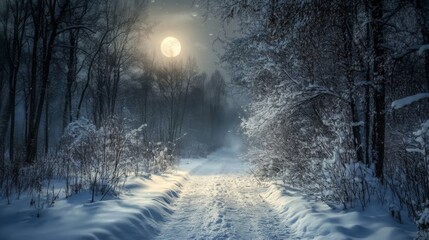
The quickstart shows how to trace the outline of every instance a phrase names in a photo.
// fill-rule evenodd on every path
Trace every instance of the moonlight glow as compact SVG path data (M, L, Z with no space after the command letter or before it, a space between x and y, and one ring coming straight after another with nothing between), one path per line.
M171 57L175 57L179 55L181 51L181 45L178 39L173 37L168 37L164 39L161 44L161 50L164 56L171 58Z

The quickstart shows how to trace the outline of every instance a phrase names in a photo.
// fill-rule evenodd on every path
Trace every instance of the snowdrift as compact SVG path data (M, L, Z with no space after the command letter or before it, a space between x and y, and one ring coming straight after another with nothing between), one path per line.
M301 194L298 190L278 184L272 184L262 196L281 216L281 217L290 228L294 236L304 239L377 239L402 240L415 238L417 228L410 223L401 224L392 218L384 208L379 206L372 206L364 211L347 211L335 210L324 203L315 201Z
M156 175L146 178L139 178L135 177L128 179L125 185L125 193L118 198L89 203L90 196L89 192L83 192L66 199L58 200L53 207L44 209L40 218L36 218L35 209L30 206L28 198L16 200L10 206L4 202L0 203L0 236L1 240L40 239L46 240L91 239L95 240L100 239L151 239L158 234L160 224L166 221L172 213L171 204L179 195L182 184L187 178L186 172L178 172L173 174Z

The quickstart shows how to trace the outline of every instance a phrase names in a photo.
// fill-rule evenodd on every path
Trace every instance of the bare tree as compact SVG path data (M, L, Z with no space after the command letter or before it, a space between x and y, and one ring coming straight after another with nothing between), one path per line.
M9 128L10 137L9 138L9 160L14 162L14 153L15 149L14 145L15 129L15 116L16 94L17 83L24 43L28 17L27 5L27 1L22 0L18 1L5 1L5 12L2 14L1 19L3 28L2 34L4 37L6 44L5 52L8 65L8 75L9 79L8 86L9 86L8 97L5 104L5 111L1 113L0 136L0 142L4 143L6 138L6 132ZM0 154L3 155L3 153L0 149Z
M66 0L62 1L58 0L52 0L48 1L38 0L35 4L31 3L31 13L33 17L33 28L34 30L32 56L32 73L30 88L29 119L28 117L29 130L27 138L26 151L27 155L25 160L29 163L32 163L36 157L38 144L39 128L43 110L46 102L46 97L48 86L52 57L54 50L55 41L58 35L59 27L63 23L65 15L69 8L70 1ZM39 66L39 54L42 56L41 64ZM40 79L40 89L37 86L37 80ZM39 79L38 74L39 70L41 74ZM41 44L41 48L39 53L39 44Z
M97 42L96 51L92 54L87 71L86 81L81 93L78 104L76 118L79 118L86 92L89 88L93 100L92 113L93 117L97 124L107 117L115 115L116 107L122 72L125 71L131 60L133 55L132 50L134 46L134 36L138 29L136 28L142 12L146 6L144 1L131 6L129 2L121 2L106 0L102 2L103 12L103 19L100 27L105 31ZM92 77L96 80L91 81Z
M160 93L164 100L168 122L167 123L167 139L172 142L177 138L180 133L185 111L185 106L190 88L192 82L197 74L196 66L194 60L189 59L185 66L182 62L176 62L172 61L155 71L155 79L156 85Z

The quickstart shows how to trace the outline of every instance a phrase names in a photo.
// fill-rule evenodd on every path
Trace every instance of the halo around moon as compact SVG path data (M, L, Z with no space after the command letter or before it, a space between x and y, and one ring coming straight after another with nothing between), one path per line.
M179 55L181 51L181 46L180 42L177 38L173 37L167 37L161 42L161 46L160 46L162 54L165 56L169 58L175 57Z

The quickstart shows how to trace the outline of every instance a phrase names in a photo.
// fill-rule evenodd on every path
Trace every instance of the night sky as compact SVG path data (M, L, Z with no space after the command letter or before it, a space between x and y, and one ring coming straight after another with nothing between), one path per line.
M160 43L165 37L172 36L178 38L182 46L182 51L177 58L186 60L190 56L195 57L200 71L205 71L209 74L217 69L222 70L219 64L219 55L223 49L220 42L214 40L218 37L225 37L223 27L215 17L205 15L206 9L199 5L195 4L193 0L150 0L149 5L149 20L156 23L149 40L149 51L150 55L155 54L155 58L159 60L165 60L160 51Z

